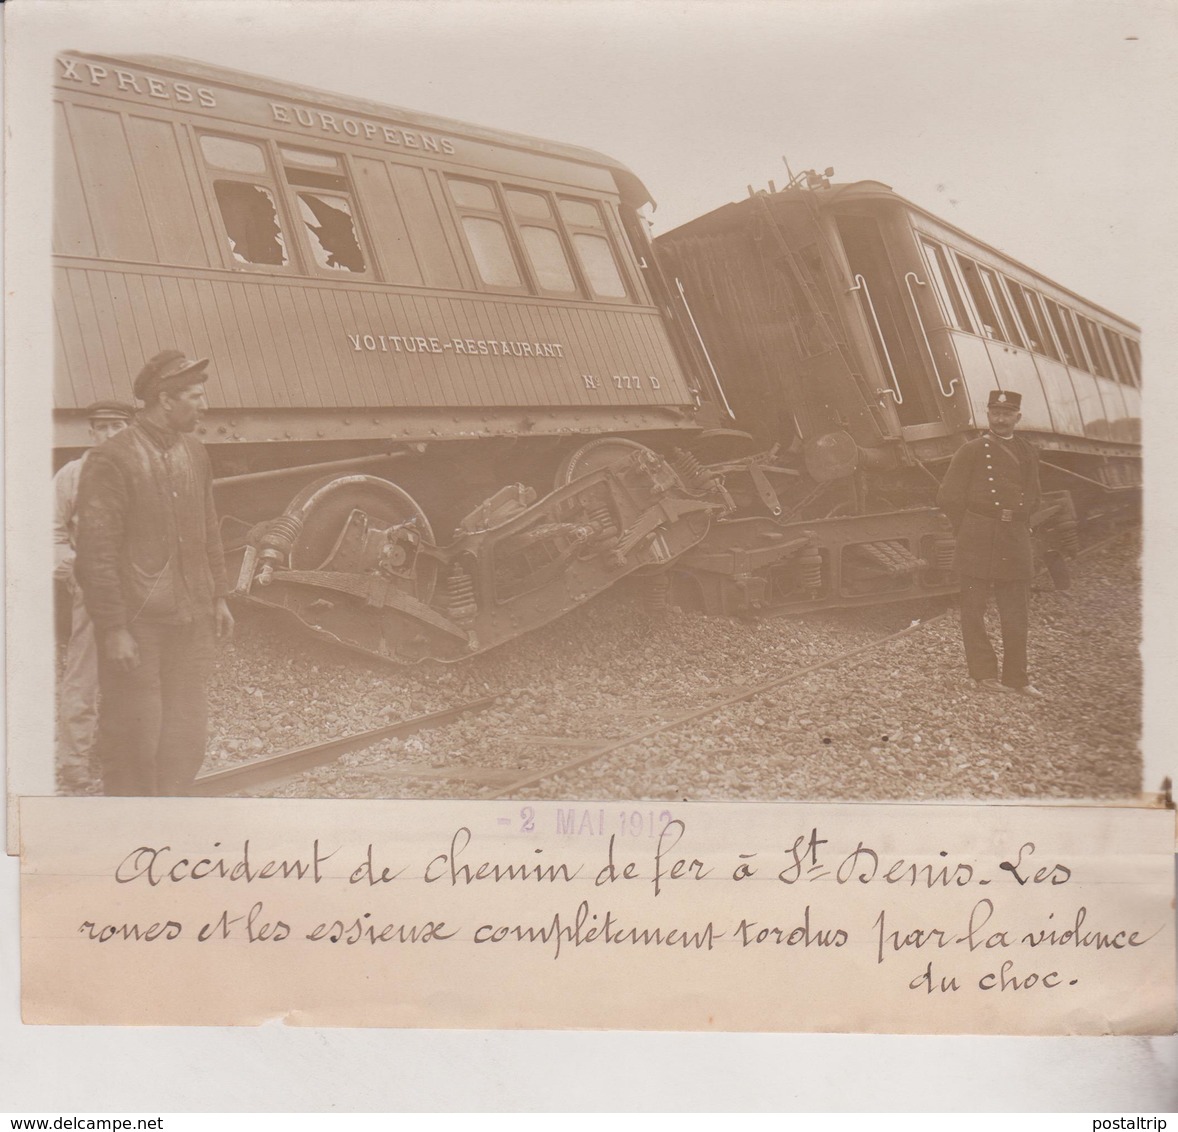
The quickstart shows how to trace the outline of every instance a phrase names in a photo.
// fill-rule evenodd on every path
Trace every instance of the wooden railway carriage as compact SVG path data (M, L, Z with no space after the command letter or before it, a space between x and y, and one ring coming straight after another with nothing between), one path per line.
M758 193L692 221L655 241L665 271L676 276L740 424L765 445L780 444L783 472L767 474L781 516L819 520L808 587L799 586L797 572L780 574L768 604L844 603L874 595L936 589L953 546L936 511L911 505L933 500L940 475L958 446L984 426L986 397L996 386L1022 394L1021 429L1040 450L1048 503L1035 521L1042 550L1067 552L1075 545L1076 520L1107 512L1136 497L1140 482L1140 335L1137 327L908 202L877 181L835 185L812 170L780 192ZM726 537L748 550L763 546L764 522L726 527ZM680 566L704 565L715 540L680 562ZM715 601L729 586L717 576L704 592Z
M69 52L57 59L55 261L57 430L61 459L85 439L84 406L97 398L129 398L132 378L147 357L169 345L212 358L208 414L198 431L213 460L227 544L243 552L238 593L288 610L327 635L391 659L460 658L549 620L634 570L667 562L700 538L726 502L690 461L679 475L661 456L717 420L713 396L684 364L691 350L665 310L639 209L649 196L634 174L602 154L167 58L110 58Z
M798 610L951 592L953 537L930 501L936 468L972 428L991 384L1022 391L1027 423L1091 506L1135 479L1140 357L1136 330L870 183L822 191L793 188L718 210L651 244L640 210L650 196L634 174L602 154L178 60L65 53L56 60L55 258L57 459L84 444L88 402L128 396L144 360L167 346L210 358L209 411L198 431L213 460L222 526L242 598L286 611L319 634L389 660L461 659L549 621L631 574L643 574L661 601L673 576L681 594L712 611ZM1062 491L1040 525L1065 547L1074 527L1071 496ZM751 433L768 450L749 456L731 445Z

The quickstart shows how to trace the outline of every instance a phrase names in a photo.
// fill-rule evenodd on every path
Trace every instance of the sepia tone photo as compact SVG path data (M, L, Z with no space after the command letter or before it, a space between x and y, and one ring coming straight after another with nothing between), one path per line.
M1140 539L1142 334L1106 278L1095 292L993 232L967 229L945 184L930 198L901 160L877 167L852 151L846 173L815 152L781 153L751 185L730 174L698 213L680 184L650 187L640 144L622 160L584 145L610 135L609 120L552 122L555 140L397 105L397 83L363 84L278 64L247 72L213 42L207 58L63 50L54 62L54 580L59 656L56 787L65 794L400 798L585 798L662 800L1132 798L1141 793ZM1033 185L998 177L965 191L1040 210Z
M224 874L268 859L320 864L318 836L366 840L369 883L392 877L380 848L492 870L543 851L594 854L631 837L658 852L678 822L716 854L780 844L803 803L831 803L853 863L856 822L936 869L969 869L992 837L1019 914L1051 931L1056 905L1023 888L1020 829L1043 807L1115 806L1117 833L1095 813L1093 847L1069 824L1068 851L1097 867L1145 858L1132 818L1167 803L1168 666L1154 652L1171 606L1156 492L1143 496L1143 442L1153 478L1166 466L1164 361L1174 337L1161 287L1171 230L1160 204L1168 159L1161 20L1143 6L959 4L353 3L160 4L166 19L99 3L108 18L64 19L67 5L34 2L38 67L24 61L8 181L33 221L8 235L29 266L9 300L8 358L37 380L9 384L9 851L19 850L18 799L29 799L30 890L39 900L55 875L111 879L113 844L217 846ZM840 988L828 970L757 968L775 994L701 966L633 967L617 985L651 990L622 1011L569 956L550 969L520 946L501 969L421 958L421 999L307 963L303 977L233 954L241 1024L439 1026L705 1029L706 994L735 1003L720 1028L970 1033L1075 1033L1068 1011L1022 998L1011 1016L907 1010L908 975L881 1002L821 1013ZM191 998L137 1018L138 996L167 966L114 964L98 1021L222 1026L223 987L207 954ZM26 949L41 999L29 1017L74 1025L89 970L53 981L74 959L49 896ZM1163 1010L1144 991L1121 1016L1090 1005L1082 1032L1158 1033ZM1121 927L1160 892L1153 860L1135 888L1104 885ZM1098 957L1076 994L1121 995ZM803 974L818 991L805 1003L775 992ZM535 1013L500 998L534 979ZM102 828L102 857L84 854L90 822Z

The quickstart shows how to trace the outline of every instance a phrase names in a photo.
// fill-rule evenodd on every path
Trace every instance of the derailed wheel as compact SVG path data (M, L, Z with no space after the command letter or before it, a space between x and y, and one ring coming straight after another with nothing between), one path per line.
M585 475L609 466L627 456L640 452L655 454L642 444L620 437L604 437L590 441L576 449L561 461L555 476L555 488L559 489Z
M301 527L290 551L290 568L296 570L320 570L333 558L352 513L359 510L367 517L369 528L389 528L409 523L422 541L433 543L433 532L425 513L409 494L392 482L368 475L347 475L322 478L302 489L286 508L286 515L301 519ZM431 556L419 555L411 578L403 588L421 603L429 604L436 583L437 563Z

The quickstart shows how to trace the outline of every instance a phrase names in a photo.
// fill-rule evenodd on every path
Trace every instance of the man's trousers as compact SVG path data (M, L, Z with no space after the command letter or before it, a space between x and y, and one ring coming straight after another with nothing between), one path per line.
M90 774L90 760L95 741L98 713L98 670L94 628L82 598L80 588L75 585L72 590L72 610L71 629L59 691L59 721L57 737L58 765L65 773Z
M1001 683L1013 688L1022 688L1028 684L1027 659L1029 582L1025 580L994 581L962 575L961 580L960 608L963 640L969 673L975 680L998 679L998 665L996 655L986 630L984 618L991 590L994 594L1000 619L1003 650Z
M99 681L100 685L99 746L105 795L173 796L186 794L200 769L205 755L208 713L207 686L214 655L213 617L209 615L187 624L133 623L129 628L138 646L140 664L128 673L109 662L99 641Z

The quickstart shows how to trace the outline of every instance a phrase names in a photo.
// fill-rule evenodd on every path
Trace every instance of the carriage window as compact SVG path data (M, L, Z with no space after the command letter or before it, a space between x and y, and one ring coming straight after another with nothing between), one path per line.
M542 194L513 189L507 189L505 195L512 212L520 223L519 232L539 288L546 292L565 295L577 293L577 287L548 198Z
M956 257L969 292L982 323L983 332L987 337L1006 341L999 317L977 267L971 260L957 253Z
M1111 378L1112 374L1094 323L1086 317L1078 316L1080 326L1095 373L1104 378Z
M206 164L216 169L247 176L250 180L217 178L212 183L233 259L237 263L285 267L289 261L273 180L270 174L265 151L261 145L240 139L209 134L200 134L199 145Z
M260 145L236 139L211 135L200 135L201 149L206 161L214 167L234 172L250 174L265 174L267 169L264 153Z
M521 226L520 232L539 285L542 290L563 294L576 294L576 287L558 234L549 227Z
M452 196L456 203L462 207L487 211L499 211L490 186L481 183L452 179L448 180L449 185Z
M507 219L502 210L492 186L485 183L447 177L447 184L452 198L460 210L461 225L479 276L484 283L494 287L521 289L525 287L514 252Z
M1127 349L1134 378L1134 384L1140 388L1142 381L1142 361L1139 343L1132 339L1126 338L1124 342Z
M597 297L623 299L627 297L627 291L618 267L614 252L605 230L605 225L597 205L593 202L563 198L559 202L560 211L570 231L579 262L591 289Z
M955 280L951 274L944 250L941 246L929 240L921 240L931 281L939 297L947 319L959 329L973 332L972 322Z
M1071 325L1065 317L1065 311L1057 304L1051 300L1044 298L1044 303L1064 354L1064 360L1070 367L1086 368L1081 359L1081 355Z
M356 235L350 203L345 197L319 193L298 192L300 214L309 233L312 237L311 250L318 265L325 268L361 273L366 270L366 264Z
M285 265L288 260L274 200L269 190L256 184L224 180L216 180L213 185L233 256L239 263Z
M509 205L516 216L527 219L552 220L552 213L547 199L541 194L516 190L507 190L506 195Z
M1130 366L1123 350L1123 343L1119 335L1107 328L1102 326L1100 330L1104 337L1104 342L1118 381L1127 385L1133 384Z
M1029 338L1029 347L1032 351L1054 357L1054 348L1050 341L1050 335L1046 332L1033 297L1019 284L1009 279L1003 279L1025 331Z
M616 265L610 245L604 236L576 233L572 238L583 268L593 291L599 296L615 298L626 298L626 290Z
M1003 323L1004 337L1011 343L1017 346L1024 346L1022 335L1011 310L996 273L991 269L984 267L979 268L985 286L994 306L998 310Z
M317 266L330 270L363 273L367 267L356 229L354 207L342 160L338 155L279 145L287 180L295 190L299 214L308 232L311 251Z
M560 203L561 212L568 224L579 227L592 227L601 228L602 224L599 212L593 203L566 199L562 199Z
M499 221L466 215L462 220L463 227L480 275L485 282L494 286L519 287L521 282L514 260L506 232Z

